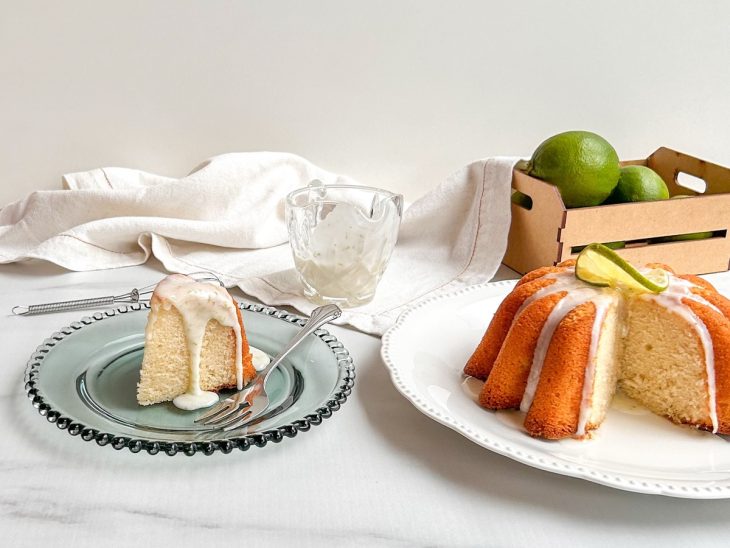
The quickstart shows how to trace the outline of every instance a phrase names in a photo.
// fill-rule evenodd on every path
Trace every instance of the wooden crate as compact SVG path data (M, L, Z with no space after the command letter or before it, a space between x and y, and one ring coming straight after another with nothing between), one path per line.
M678 174L685 173L704 180L706 191L690 198L682 199L607 205L570 209L566 208L556 187L515 170L512 183L513 189L522 192L533 200L530 209L512 203L512 221L504 264L521 273L576 257L579 247L594 242L627 241L627 247L616 252L637 266L656 261L669 264L679 273L709 273L730 270L730 169L666 148L660 148L645 160L629 161L621 164L646 165L658 173L668 185L670 195L695 193L677 183ZM660 243L657 238L712 230L713 238Z

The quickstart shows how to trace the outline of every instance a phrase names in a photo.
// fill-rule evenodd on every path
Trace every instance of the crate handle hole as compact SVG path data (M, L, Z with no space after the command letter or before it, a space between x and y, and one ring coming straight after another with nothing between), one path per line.
M531 210L533 206L533 201L531 197L517 190L513 190L511 197L511 202L514 204L527 210Z
M706 192L707 188L707 184L703 179L681 171L676 174L675 181L677 185L697 193L702 194Z

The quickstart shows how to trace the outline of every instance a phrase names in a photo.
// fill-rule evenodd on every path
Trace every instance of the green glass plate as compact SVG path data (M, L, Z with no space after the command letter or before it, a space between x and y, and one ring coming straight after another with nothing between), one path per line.
M354 383L354 366L348 352L334 336L321 328L311 335L271 374L266 386L271 401L264 414L248 427L228 432L195 424L194 419L205 411L183 412L169 402L150 406L139 406L136 401L136 388L144 347L144 334L148 305L136 304L85 317L52 335L32 354L26 369L25 389L33 405L50 422L74 436L118 449L127 448L134 453L145 451L150 454L211 454L217 451L229 453L235 449L246 450L252 446L261 447L308 430L330 416L346 401ZM249 344L274 357L292 338L304 322L303 318L272 308L240 303Z

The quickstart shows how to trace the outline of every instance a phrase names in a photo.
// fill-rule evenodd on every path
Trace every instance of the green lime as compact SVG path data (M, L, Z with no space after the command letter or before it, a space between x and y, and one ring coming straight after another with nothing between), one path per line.
M607 141L598 135L584 131L569 131L551 137L539 145L526 165L527 174L557 186L567 208L600 205L611 193L619 180L619 161L617 153Z
M616 241L612 242L608 242L601 244L613 250L625 248L626 244L624 241ZM588 246L580 246L572 248L571 253L579 253Z
M606 202L607 203L620 203L664 200L669 198L669 192L666 184L658 174L646 166L633 165L621 167L619 180L615 189Z
M519 191L515 190L511 196L511 202L528 210L532 208L533 203L532 198L525 194Z
M713 231L706 231L704 232L699 232L680 235L670 236L656 239L659 242L684 241L690 240L694 240L707 239L713 236ZM671 197L671 199L676 199L693 197L690 195L676 195Z
M578 279L594 285L616 287L635 291L659 293L667 289L669 282L667 271L657 268L642 273L612 250L601 244L595 243L587 246L578 256L575 267L575 274Z
M665 242L674 241L682 241L695 240L708 239L713 236L713 232L709 231L705 232L701 232L672 236L661 239Z

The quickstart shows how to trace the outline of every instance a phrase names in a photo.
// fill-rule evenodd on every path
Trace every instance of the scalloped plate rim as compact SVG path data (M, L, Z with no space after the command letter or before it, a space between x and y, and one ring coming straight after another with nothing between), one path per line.
M74 437L78 436L85 441L96 441L99 446L109 445L118 450L128 448L132 453L165 454L171 456L178 454L190 456L197 454L210 455L216 452L228 454L235 449L245 451L252 447L265 447L269 441L277 443L288 437L294 437L300 432L305 432L332 416L347 400L355 383L355 370L352 358L343 344L326 330L320 328L311 335L323 341L332 353L338 369L338 382L325 403L304 416L285 425L241 437L213 440L181 442L141 439L105 432L86 426L79 421L61 414L44 401L43 395L36 386L35 378L42 367L45 355L52 351L52 347L66 336L76 332L85 326L123 314L139 312L150 308L147 303L136 303L98 312L75 321L48 336L32 353L26 364L24 379L25 392L34 408L51 423L55 423L59 429L65 430ZM277 318L288 323L304 324L305 319L301 316L283 311L274 307L236 301L240 309Z

